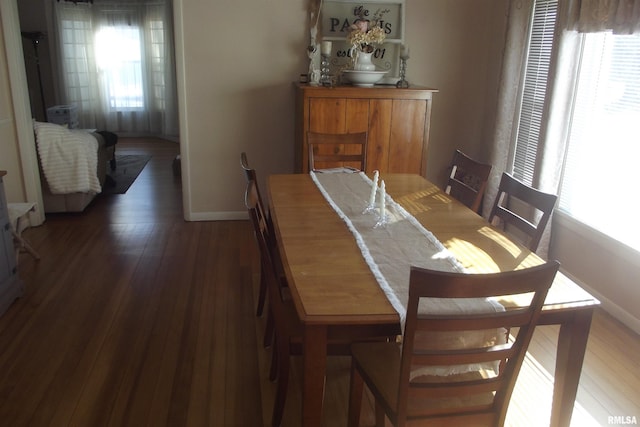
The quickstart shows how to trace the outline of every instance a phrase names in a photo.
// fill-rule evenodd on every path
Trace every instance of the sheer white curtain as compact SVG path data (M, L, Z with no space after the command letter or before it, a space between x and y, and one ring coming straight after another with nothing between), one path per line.
M499 94L491 155L491 163L493 167L486 190L486 194L483 209L483 216L488 218L493 202L497 195L501 174L506 171L511 172L512 142L515 137L515 130L517 126L517 115L520 91L520 84L525 64L525 58L529 27L534 0L523 0L516 2L510 2L505 44L502 67L499 83Z
M127 135L152 136L178 138L178 120L173 47L172 14L170 1L122 1L96 0L92 3L54 2L60 63L61 86L65 104L74 104L78 107L80 126L87 128L103 129Z
M570 108L569 97L572 88L577 58L573 52L578 48L576 36L560 30L561 25L555 25L554 42L548 60L545 52L540 52L542 62L548 61L548 77L538 80L548 83L546 87L529 88L536 103L543 102L543 106L537 105L521 106L524 89L525 71L530 74L540 73L540 64L534 64L532 70L526 70L530 30L533 24L534 0L524 0L510 3L508 22L499 92L497 115L495 126L491 158L493 169L487 186L483 214L488 217L492 204L497 195L500 179L503 172L513 173L514 160L518 136L522 110L530 110L526 113L540 117L540 128L533 131L529 128L525 140L539 136L540 141L533 141L533 147L528 147L525 154L527 166L527 176L532 182L525 182L545 192L557 193L560 182L565 148L566 118ZM551 220L538 246L537 253L546 259L550 237ZM566 19L567 12L559 5L557 13L559 21Z

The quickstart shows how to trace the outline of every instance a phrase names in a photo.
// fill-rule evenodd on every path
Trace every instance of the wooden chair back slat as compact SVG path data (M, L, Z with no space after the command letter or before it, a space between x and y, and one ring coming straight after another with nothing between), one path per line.
M536 267L493 274L470 274L435 271L412 266L410 273L406 321L402 344L353 344L352 349L352 365L349 425L356 426L359 418L357 414L362 396L362 384L366 383L376 399L376 407L381 408L376 417L377 425L382 425L384 414L397 426L409 425L409 421L425 425L476 425L503 426L509 400L545 299L559 266L557 262L553 261ZM499 301L518 300L518 307L513 309L506 303L503 311L487 309L484 313L464 315L417 314L421 300L433 298L493 298ZM461 336L469 331L486 331L486 342L461 347L450 344L452 337ZM438 370L459 367L445 375ZM507 332L518 327L514 337L507 337Z
M456 150L451 165L450 175L447 184L445 188L445 192L464 204L475 212L479 214L482 201L490 173L492 169L492 165L479 162L471 158L459 150Z
M496 217L500 219L504 226L512 225L527 235L529 239L528 248L532 251L536 251L546 226L550 218L556 203L557 195L543 192L527 185L519 181L507 173L503 173L500 182L498 192L489 216L489 222L493 222ZM514 211L513 203L515 199L525 205L524 209L529 210L531 220L528 219Z
M365 172L367 164L367 141L368 137L366 132L337 134L325 133L307 132L307 140L309 155L309 170L314 171L325 168L344 167L353 167Z

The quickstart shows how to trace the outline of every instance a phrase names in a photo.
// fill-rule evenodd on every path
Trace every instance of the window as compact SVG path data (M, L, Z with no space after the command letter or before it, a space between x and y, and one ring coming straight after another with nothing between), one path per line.
M633 189L638 179L634 165L640 155L640 35L615 35L609 32L582 33L582 49L575 54L579 56L578 75L571 103L571 111L568 119L569 126L559 194L559 209L574 219L640 251L640 228L636 225L639 203ZM546 94L557 12L557 0L537 0L535 3L522 86L521 104L514 148L513 175L527 184L532 184L536 162Z
M97 92L93 88L91 76L93 70L91 68L93 56L93 51L85 49L83 46L89 43L91 39L91 27L89 18L80 7L70 19L65 19L60 22L60 36L62 47L60 54L63 70L76 68L76 73L64 73L64 85L67 95L68 103L74 103L80 107L90 104L92 99L97 98Z
M60 60L60 103L77 105L80 126L86 128L97 128L135 135L158 135L174 137L178 134L178 121L173 47L171 0L138 0L130 2L119 2L115 0L102 0L98 2L54 2L55 22L59 44L55 47L57 56Z
M119 26L103 26L96 34L96 45L97 67L102 76L103 91L107 108L111 111L119 111L135 109L140 109L144 107L144 99L142 75L142 61L140 28L133 26Z
M576 92L559 202L560 209L576 219L640 251L640 229L637 225L639 203L636 189L638 178L637 162L640 157L640 35L614 35L610 33L590 33L584 35L584 43Z

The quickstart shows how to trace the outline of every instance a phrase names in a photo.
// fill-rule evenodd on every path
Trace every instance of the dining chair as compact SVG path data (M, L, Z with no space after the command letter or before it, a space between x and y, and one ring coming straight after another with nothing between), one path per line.
M358 427L364 383L375 397L376 426L383 427L385 415L397 427L405 426L410 421L422 426L432 425L499 426L503 425L513 388L547 293L559 266L555 260L542 265L526 269L492 274L471 274L434 271L411 266L406 321L402 343L360 343L352 345L352 360L349 405L349 427ZM419 303L430 298L491 298L505 305L505 311L459 314L432 314L418 313ZM480 347L456 348L452 345L441 347L430 345L438 334L460 334L465 331L491 330L496 339ZM428 369L464 366L468 368L446 375L435 375ZM507 304L508 297L528 295L528 303L519 302L517 307ZM496 338L510 328L518 328L515 336L500 340Z
M278 282L275 263L269 245L269 232L264 213L259 203L256 184L253 180L248 182L245 198L245 202L254 231L260 252L261 270L268 290L269 306L269 311L275 327L275 335L269 379L273 381L277 380L276 392L272 417L272 426L279 427L282 420L288 385L290 356L292 352L292 340L296 337L301 337L302 330L293 305L290 300L286 301L282 294L282 288Z
M272 419L272 427L280 426L283 417L288 385L290 369L290 357L302 355L303 351L303 327L299 319L292 300L288 293L288 288L282 286L277 274L277 268L278 261L273 258L273 254L269 247L269 231L265 217L258 201L255 181L250 181L245 192L245 202L254 230L261 256L262 269L268 289L269 313L272 317L275 327L275 334L269 379L277 382ZM353 340L344 337L343 331L330 331L327 340L327 355L350 355L350 346ZM381 337L368 337L372 341L386 341L393 337L383 336Z
M545 228L553 211L557 199L557 195L540 191L521 182L507 173L503 173L500 182L497 195L488 219L491 224L497 216L502 222L503 227L513 226L525 234L528 239L528 248L532 251L536 251ZM517 207L512 197L521 202L521 206ZM538 219L529 219L538 217Z
M243 170L245 174L247 181L256 180L257 176L255 170L249 166L249 164L247 156L245 152L242 152L240 158L240 163Z
M277 283L273 259L269 248L266 223L258 202L255 187L255 182L251 181L248 185L245 201L253 227L261 256L261 270L267 287L270 303L268 308L275 324L275 336L272 357L272 362L269 377L272 381L277 379L277 384L272 417L272 426L279 427L281 423L283 415L289 376L289 348L290 342L288 337L294 333L290 331L299 323L290 313L292 305L285 303L280 292L280 288Z
M492 165L481 163L471 158L461 151L456 149L451 165L451 170L445 190L445 192L464 204L475 212L479 214L482 201L492 167Z
M240 158L240 164L246 177L247 185L251 182L255 182L254 190L256 193L257 202L259 205L262 212L267 213L265 206L263 203L257 182L257 175L255 169L250 167L246 153L242 151ZM260 273L260 281L258 301L256 313L257 316L261 316L263 312L266 299L267 290L263 270ZM265 216L265 221L268 221L266 214Z
M367 132L334 134L329 133L307 132L309 167L310 172L329 168L342 167L364 171L366 170L367 162Z
M257 180L257 175L256 170L250 167L246 153L242 152L240 158L240 163L245 175L247 181L247 185L252 182L254 183L251 191L256 193L254 195L266 227L266 237L270 253L276 268L277 275L280 285L284 288L288 287L281 261L274 230L269 211L263 203ZM262 316L266 302L267 296L267 287L264 270L261 263L259 292L256 313L257 316ZM263 340L263 346L268 347L273 343L274 327L274 321L270 312L267 312L265 330L265 334Z

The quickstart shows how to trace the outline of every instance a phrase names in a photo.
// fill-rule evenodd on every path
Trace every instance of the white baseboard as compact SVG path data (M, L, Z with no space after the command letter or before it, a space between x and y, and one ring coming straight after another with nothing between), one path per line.
M247 211L230 211L228 212L196 212L188 213L184 216L186 221L215 221L238 220L248 220L248 215Z

